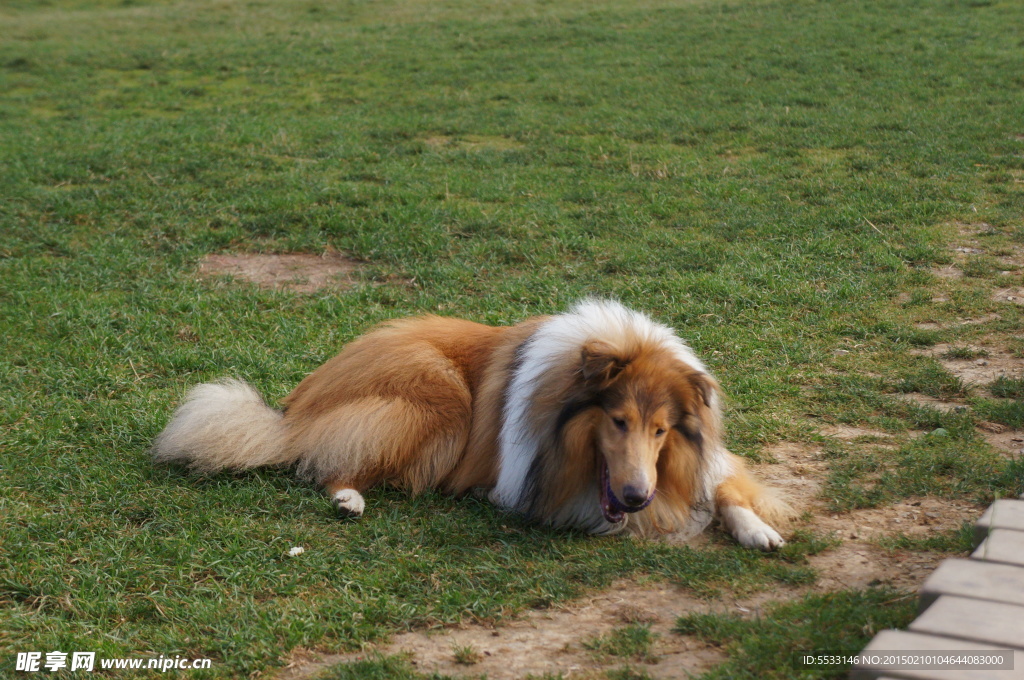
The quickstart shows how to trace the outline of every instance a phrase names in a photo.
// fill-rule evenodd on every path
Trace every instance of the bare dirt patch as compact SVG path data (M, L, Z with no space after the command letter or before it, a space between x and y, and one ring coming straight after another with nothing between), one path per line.
M892 396L903 401L909 402L920 406L932 408L942 412L950 412L959 409L965 409L968 407L962 402L951 400L944 400L921 393L915 392L893 394Z
M199 274L201 278L212 278L226 276L254 284L262 288L308 293L327 288L345 289L355 284L353 276L359 267L360 263L339 253L327 253L320 255L301 253L286 254L210 254L200 263Z
M907 590L916 590L924 579L945 556L940 553L900 551L891 553L879 547L876 542L879 537L903 534L913 537L956 529L965 521L977 519L983 509L970 503L925 497L909 499L887 507L863 509L842 513L829 513L821 493L828 468L819 446L782 441L767 450L779 463L757 466L758 477L785 492L798 512L809 512L812 519L796 526L820 534L831 535L841 541L838 546L808 558L810 563L819 573L819 579L812 590L823 591L883 584ZM849 441L863 437L892 437L880 432L846 426L828 426L832 436Z
M940 267L935 267L931 269L931 273L938 278L943 279L958 279L963 278L964 274L960 269L953 265L947 265Z
M1014 287L1009 283L1024 266L1024 249L1016 246L993 242L990 237L998 235L998 230L986 223L953 223L959 237L958 242L950 246L953 262L942 266L935 266L930 269L931 274L939 280L939 288L947 288L953 282L965 278L965 272L978 267L979 263L988 262L995 268L1002 281L991 296L991 300L1024 305L1024 288ZM951 323L931 323L917 324L921 329L938 329L962 324L983 322L988 319L978 321L969 319ZM948 289L936 292L931 302L940 303L949 301ZM985 269L987 265L982 264L980 268Z
M913 324L915 327L922 330L939 330L951 327L979 325L1002 319L998 313L990 313L978 317L962 318L952 322L922 322Z
M872 586L883 585L913 592L919 589L924 580L947 556L942 553L901 551L890 554L867 540L845 540L841 546L808 558L810 565L818 570L819 578L814 590L825 592L846 589L861 589ZM972 509L971 518L977 518L981 511Z
M985 423L980 429L982 435L990 445L1010 458L1024 457L1024 430L1011 429L997 424L991 424Z
M1003 269L1000 273L1004 276L1011 276L1022 269L1024 269L1024 248L1014 246L996 254Z
M996 233L995 227L985 222L978 222L974 223L968 222L954 222L953 224L956 228L957 232L960 236L968 238L984 235L991 235ZM977 245L978 241L969 240L966 242L970 245Z
M932 357L938 361L946 371L959 378L970 387L985 387L1000 377L1014 378L1024 375L1024 360L999 347L986 345L955 345L947 343L940 343L931 347L912 351L913 354ZM965 350L973 356L969 358L958 358L952 355L958 350Z
M828 468L820 446L789 442L780 442L766 448L765 452L778 462L754 466L755 474L773 488L778 489L797 512L812 511L819 511L823 506L818 500Z
M461 677L478 677L483 675L492 680L517 680L529 675L560 674L575 678L605 678L605 671L628 664L646 671L651 677L668 680L689 678L724 660L725 656L719 648L691 637L672 632L676 619L686 613L730 610L749 616L760 614L760 604L752 602L709 602L695 598L683 589L663 584L641 585L621 581L608 591L553 609L529 611L518 619L492 627L477 624L431 632L411 632L396 636L391 642L366 653L316 656L304 650L294 655L292 664L277 676L277 680L298 680L310 677L332 665L360 660L369 653L408 654L418 671ZM653 663L603 656L584 646L589 640L631 623L648 624L657 637L651 649ZM454 654L457 648L468 648L476 652L477 664L459 664Z
M985 237L997 236L1000 232L996 228L986 223L971 224L958 223L956 227L960 238L959 244L950 247L960 265L967 263L975 255L990 255L996 258L995 263L1000 267L1002 276L1010 276L1024 267L1024 249L1011 244L993 242ZM946 267L933 269L933 273L942 278L959 278L964 275L954 264ZM956 271L952 276L944 277L938 273L939 269Z
M1005 302L1020 305L1024 305L1024 288L1019 287L1013 288L998 288L991 294L991 299L998 302Z
M886 440L892 439L892 435L881 430L874 429L843 424L829 424L819 428L821 433L825 436L847 441L867 439Z

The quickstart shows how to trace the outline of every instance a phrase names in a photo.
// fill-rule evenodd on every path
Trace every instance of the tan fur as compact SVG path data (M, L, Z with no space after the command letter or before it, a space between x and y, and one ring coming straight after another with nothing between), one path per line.
M568 424L564 433L562 446L563 456L549 460L542 474L547 483L547 491L542 495L539 511L542 515L547 515L584 491L599 472L597 455L595 451L595 423L600 417L595 413L588 413L572 421Z
M457 494L494 487L498 477L498 444L508 384L517 349L547 319L541 316L510 327L492 327L466 321L429 316L387 323L356 340L308 376L283 400L284 414L269 408L250 387L238 381L196 387L152 447L156 461L183 461L201 472L297 463L299 474L324 486L332 495L347 488L359 492L385 481L417 493L434 488ZM539 463L542 492L535 511L542 519L591 489L607 463L611 489L620 500L628 487L657 493L648 508L631 516L630 530L644 534L682 530L703 490L701 451L720 450L721 425L717 406L711 407L718 389L713 379L685 364L667 350L627 336L616 343L601 340L584 344L578 355L564 357L538 384L529 415L539 432L552 433ZM789 514L787 505L748 476L742 460L732 456L731 475L718 488L714 500L721 505L738 505L776 522ZM578 401L583 405L559 430L554 425L563 408Z
M674 431L669 434L670 439L665 452L659 459L657 467L658 481L657 494L649 509L635 515L631 522L635 532L644 535L674 532L685 526L689 518L694 499L698 496L699 476L698 457L688 450L689 446L680 434ZM668 455L673 451L678 455Z
M720 507L734 505L751 510L771 524L786 526L796 514L794 510L780 493L761 484L750 475L743 459L730 453L734 473L719 485L716 494L716 505Z
M598 350L591 346L584 348L584 362L613 385L622 381L625 389L613 391L612 401L594 424L595 443L607 462L612 491L621 499L627 486L642 486L642 491L651 492L655 486L661 495L651 507L649 528L663 527L667 531L677 530L684 523L696 492L699 454L696 445L673 429L674 410L681 407L690 415L681 418L684 422L701 431L702 436L716 435L714 421L704 400L705 375L682 365L664 350L652 350L641 345L621 349L605 345ZM611 366L600 367L594 351L606 353L605 361ZM615 421L626 424L624 432Z
M472 422L472 388L483 378L481 366L504 330L469 322L434 317L392 323L357 340L302 381L285 400L285 422L291 434L289 447L301 453L300 474L322 483L328 482L359 490L387 481L417 493L438 486L454 473L466 449Z
M489 488L495 485L497 473L498 448L497 444L501 421L500 415L505 405L505 390L509 369L513 361L515 350L546 317L535 317L510 328L502 329L485 348L490 353L485 356L482 350L477 356L482 368L477 370L478 380L475 385L469 443L461 462L443 482L442 489L448 492L460 495L474 488Z

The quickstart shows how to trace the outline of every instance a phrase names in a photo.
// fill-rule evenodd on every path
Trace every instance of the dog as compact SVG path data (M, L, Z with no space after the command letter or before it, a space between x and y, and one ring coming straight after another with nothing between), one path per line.
M283 400L283 411L271 409L251 386L235 379L195 386L152 445L154 461L183 463L202 473L296 464L298 474L323 486L341 515L358 518L364 511L364 491L386 482L417 494L430 488L457 495L482 491L496 505L542 523L607 535L627 530L639 535L682 534L709 506L741 545L769 551L785 543L769 522L783 522L790 512L784 500L752 478L741 458L727 451L722 442L720 387L691 349L669 328L615 301L584 300L565 313L531 318L512 326L495 327L452 318L425 316L388 322L347 345L339 354L310 374Z

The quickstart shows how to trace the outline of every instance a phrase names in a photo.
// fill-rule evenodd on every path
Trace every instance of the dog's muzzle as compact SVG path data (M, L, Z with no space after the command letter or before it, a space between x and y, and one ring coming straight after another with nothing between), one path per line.
M648 507L655 497L656 489L652 490L650 495L641 505L628 505L620 501L613 492L610 485L610 476L608 466L604 462L601 472L601 507L605 520L614 525L625 520L625 513L635 513Z

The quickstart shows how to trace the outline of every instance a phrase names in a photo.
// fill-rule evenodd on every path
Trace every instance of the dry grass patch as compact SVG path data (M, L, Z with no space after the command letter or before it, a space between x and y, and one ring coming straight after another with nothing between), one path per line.
M253 284L261 288L307 293L327 288L344 289L352 287L355 283L354 275L362 264L337 252L318 255L303 253L283 254L211 254L204 258L199 267L199 277L210 279L226 276Z
M525 146L520 142L507 137L495 135L477 135L470 134L457 136L443 135L432 135L421 140L431 149L440 150L481 151L507 151L520 149Z

